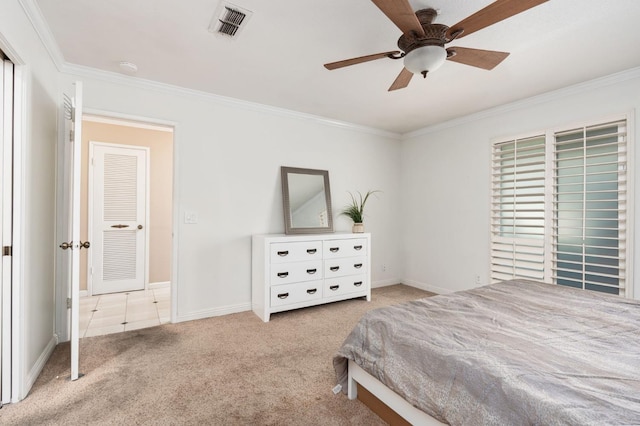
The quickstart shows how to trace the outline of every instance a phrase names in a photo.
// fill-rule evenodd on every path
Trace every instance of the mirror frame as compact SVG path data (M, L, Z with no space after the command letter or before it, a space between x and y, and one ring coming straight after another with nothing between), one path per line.
M281 174L283 201L284 218L285 226L285 234L308 234L333 233L333 221L331 197L328 170L321 170L281 166ZM318 175L323 177L324 184L325 200L327 208L327 212L328 226L324 227L311 227L297 228L292 226L291 217L289 182L289 174Z

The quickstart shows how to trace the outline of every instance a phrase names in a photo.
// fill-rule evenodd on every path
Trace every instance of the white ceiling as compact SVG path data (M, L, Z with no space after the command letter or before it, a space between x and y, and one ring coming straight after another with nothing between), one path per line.
M392 92L386 91L402 68L402 62L384 59L331 71L324 69L324 63L396 49L400 30L369 0L334 0L312 1L288 0L231 0L233 4L254 13L235 41L209 33L207 28L221 0L91 0L35 0L67 63L118 73L120 61L131 61L139 67L135 77L402 134L492 107L632 68L640 66L640 0L552 0L448 45L512 52L510 56L494 70L488 71L448 61L425 79L416 75L407 88ZM409 0L415 10L431 6L441 12L436 21L450 26L492 2L487 0Z

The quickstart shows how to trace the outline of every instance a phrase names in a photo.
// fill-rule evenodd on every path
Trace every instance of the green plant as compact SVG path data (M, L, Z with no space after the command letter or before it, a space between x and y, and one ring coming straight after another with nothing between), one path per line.
M354 223L362 223L364 216L364 208L369 196L377 192L382 192L378 190L374 190L372 191L368 191L364 196L359 192L357 192L358 196L357 198L353 193L349 192L352 200L351 204L344 207L340 214L347 216L352 219Z

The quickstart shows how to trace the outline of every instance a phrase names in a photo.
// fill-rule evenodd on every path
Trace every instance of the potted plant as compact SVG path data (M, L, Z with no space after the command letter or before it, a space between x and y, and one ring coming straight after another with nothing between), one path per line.
M353 233L364 233L364 227L363 223L364 215L364 208L369 196L377 192L382 192L378 190L371 191L370 189L364 196L359 192L357 192L358 196L356 197L353 193L349 192L352 202L343 208L340 214L347 216L352 219L354 223L352 230Z

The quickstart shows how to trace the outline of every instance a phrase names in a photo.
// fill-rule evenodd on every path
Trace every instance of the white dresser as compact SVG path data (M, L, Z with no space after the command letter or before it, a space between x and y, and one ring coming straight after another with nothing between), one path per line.
M370 233L336 233L334 234L298 235L254 235L252 239L252 309L264 322L268 322L272 313L365 296L369 302L371 295L370 272Z

